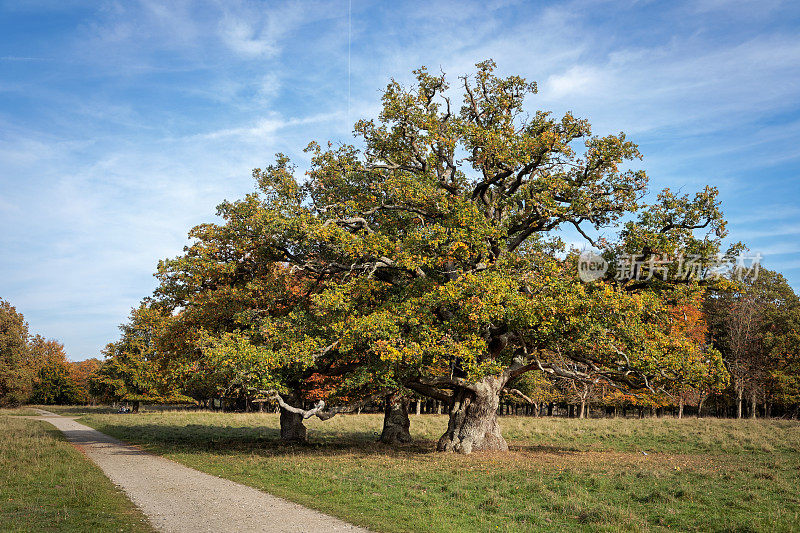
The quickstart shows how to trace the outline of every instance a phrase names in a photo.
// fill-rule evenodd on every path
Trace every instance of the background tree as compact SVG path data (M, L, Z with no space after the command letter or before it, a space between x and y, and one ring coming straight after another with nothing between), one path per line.
M55 405L67 405L82 404L86 402L86 397L82 392L75 380L70 370L70 364L67 360L63 345L55 340L47 340L37 335L32 341L31 352L36 355L38 369L35 374L33 384L32 393L29 401L36 404Z
M690 292L690 297L675 305L671 306L671 332L676 336L685 337L699 346L705 346L705 351L694 352L697 357L705 358L701 361L693 361L685 358L677 370L677 375L667 392L673 399L673 404L677 405L677 417L682 419L685 405L691 403L700 407L700 398L702 394L708 394L711 390L720 391L727 385L729 376L720 357L706 359L706 354L710 345L710 339L704 306L706 295L706 290L699 290Z
M90 386L91 380L101 366L101 361L96 358L90 358L82 361L72 362L69 365L69 372L78 388L81 396L88 402L96 403L99 399L94 397L90 394Z
M28 326L23 317L10 303L0 298L0 406L13 406L18 405L26 401L30 395L32 383L32 371L29 361L30 355Z
M751 417L756 417L758 401L768 402L779 383L788 384L792 383L793 363L796 359L798 315L800 306L797 296L781 274L762 268L757 277L745 279L723 291L719 291L707 298L706 307L710 322L712 338L723 354L730 374L738 419L743 416L745 398L749 396Z
M129 322L121 327L122 334L120 340L114 343L109 343L103 353L105 359L91 381L90 392L106 401L122 401L131 403L134 412L138 412L141 403L182 403L192 400L181 393L177 376L172 372L159 351L156 340L160 338L165 316L160 309L145 304L133 310Z
M523 400L534 405L536 416L552 415L552 410L553 404L565 400L564 392L557 385L558 380L550 377L544 372L538 370L534 370L520 376L514 383L514 388L524 395ZM512 397L518 394L512 390L508 391Z

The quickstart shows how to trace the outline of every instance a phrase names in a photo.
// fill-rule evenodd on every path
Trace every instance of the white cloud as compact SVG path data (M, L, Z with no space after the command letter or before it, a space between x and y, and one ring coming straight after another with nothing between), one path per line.
M605 82L603 73L599 68L580 65L570 67L567 71L560 74L554 74L548 77L544 85L543 93L546 98L557 99L567 97L584 96L596 91L603 91Z
M267 102L276 97L280 90L281 86L281 81L279 75L273 71L262 76L258 86L257 92L261 102Z
M263 56L274 56L278 51L278 49L275 37L268 32L260 32L251 22L241 19L228 16L221 22L220 29L220 34L224 43L232 50L237 53L250 57Z
M270 140L277 131L287 128L325 122L339 119L343 116L341 112L333 112L331 113L323 113L307 117L283 119L276 115L269 117L260 119L252 125L221 129L208 133L199 135L200 138L215 140L232 138L241 142L249 143Z

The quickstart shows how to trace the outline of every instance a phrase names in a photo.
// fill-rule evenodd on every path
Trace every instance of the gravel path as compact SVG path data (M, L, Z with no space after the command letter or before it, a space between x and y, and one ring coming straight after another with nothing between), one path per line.
M150 454L97 431L72 419L37 409L45 420L63 432L70 441L81 449L145 514L156 529L166 532L273 532L278 533L367 532L342 521L241 484L197 471L164 458Z

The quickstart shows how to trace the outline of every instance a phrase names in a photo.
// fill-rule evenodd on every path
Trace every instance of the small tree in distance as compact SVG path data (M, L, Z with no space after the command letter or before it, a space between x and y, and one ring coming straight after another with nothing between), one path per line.
M90 394L106 402L126 402L131 404L133 412L138 412L140 405L150 403L182 403L194 401L181 393L177 383L163 359L163 354L156 345L161 335L164 319L163 314L157 309L143 305L132 311L130 321L121 327L122 335L119 341L108 344L103 352L104 360L90 380Z
M27 400L31 390L33 367L30 363L30 353L28 325L23 316L8 302L0 297L0 407L19 405Z

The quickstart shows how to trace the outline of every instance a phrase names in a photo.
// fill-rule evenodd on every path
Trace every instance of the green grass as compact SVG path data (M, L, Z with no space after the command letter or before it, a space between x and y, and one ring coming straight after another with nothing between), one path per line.
M140 511L105 477L101 471L63 438L62 434L48 423L9 416L0 416L0 531L55 531L64 532L105 531L148 532L153 531Z
M94 406L82 405L34 405L28 406L46 410L62 416L75 417L83 416L89 414L117 414L118 410L108 405L98 405ZM165 405L154 405L152 406L142 406L140 410L143 413L154 412L173 411L180 410L180 407ZM184 409L194 410L194 408L185 408Z
M207 472L248 484L378 531L395 532L422 531L800 531L800 426L797 422L647 419L643 420L580 420L504 417L500 422L513 450L507 454L475 454L468 456L433 453L434 440L443 432L447 420L441 415L412 416L413 445L394 449L374 442L382 424L380 415L340 416L326 422L308 421L311 444L300 447L278 443L278 419L274 414L230 414L199 412L161 412L136 415L88 415L82 420L102 431Z
M31 407L39 408L59 415L72 417L83 416L89 414L111 414L116 413L116 409L106 405L100 406L87 406L79 405L75 406L63 405L32 405Z
M18 408L8 408L0 409L0 416L4 415L11 416L37 416L38 414L34 409L26 407L22 407Z

